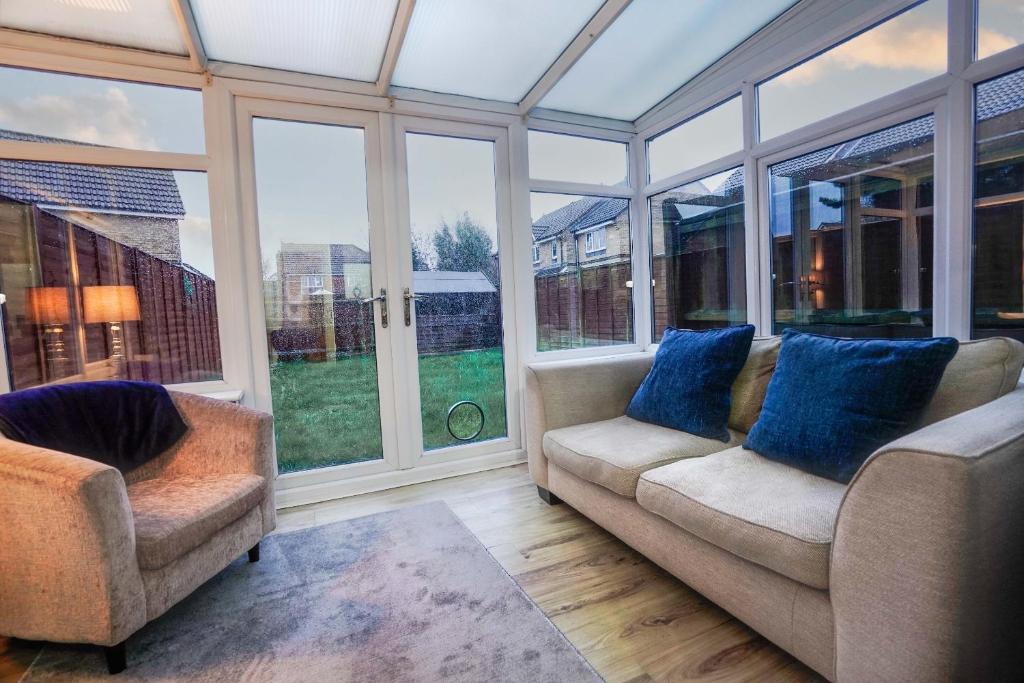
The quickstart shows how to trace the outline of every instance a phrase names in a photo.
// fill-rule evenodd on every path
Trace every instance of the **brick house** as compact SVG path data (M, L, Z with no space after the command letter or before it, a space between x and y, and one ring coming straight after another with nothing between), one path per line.
M630 238L628 208L628 200L619 198L584 197L543 216L533 223L533 263L535 276L545 276L564 273L579 268L584 268L628 262L630 251Z

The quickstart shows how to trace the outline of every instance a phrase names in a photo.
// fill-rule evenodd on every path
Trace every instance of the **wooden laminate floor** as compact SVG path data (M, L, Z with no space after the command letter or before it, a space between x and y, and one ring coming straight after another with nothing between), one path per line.
M281 511L276 533L341 520L435 500L444 500L607 681L639 683L649 681L803 681L820 680L813 672L568 506L547 506L538 497L525 465L522 465ZM38 651L38 645L0 638L0 683L16 682Z

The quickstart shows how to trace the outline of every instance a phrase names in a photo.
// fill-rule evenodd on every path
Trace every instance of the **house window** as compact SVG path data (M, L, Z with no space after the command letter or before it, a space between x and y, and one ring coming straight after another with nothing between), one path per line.
M743 129L741 99L737 96L676 126L668 131L648 140L649 177L652 182L666 178L743 149Z
M652 278L656 284L652 290L652 310L653 340L659 341L666 327L706 329L747 323L746 304L744 205L744 174L741 166L650 197L652 248Z
M323 290L324 286L324 279L322 275L317 275L303 275L301 279L301 290L304 295L311 295Z
M942 74L947 71L947 0L927 0L764 82L757 86L758 119L760 127L760 140L769 139Z
M920 273L931 270L931 180L934 169L934 117L926 116L769 166L770 223L772 264L773 323L776 334L789 327L846 337L920 337L932 334L931 291L922 289Z
M1021 264L1024 259L1024 131L1024 69L977 85L975 93L974 265L972 289L973 298L972 337L1009 336L1024 341L1024 281Z
M540 249L539 245L535 244L532 247L532 262L535 264L539 263L541 259Z
M633 341L629 199L534 192L531 196L534 240L551 240L552 263L534 268L534 279L538 351L545 351L628 343ZM602 259L582 260L579 250L589 253L592 248L606 251ZM559 243L562 239L571 250L559 257Z

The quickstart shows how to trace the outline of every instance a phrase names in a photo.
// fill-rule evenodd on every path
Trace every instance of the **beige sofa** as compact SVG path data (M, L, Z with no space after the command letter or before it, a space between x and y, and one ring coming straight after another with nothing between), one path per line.
M107 647L108 664L113 674L124 667L124 641L142 626L159 616L246 551L257 561L259 541L276 526L273 487L276 470L272 447L272 418L267 414L210 398L171 392L176 405L191 429L173 449L124 476L115 468L83 458L0 438L0 606L0 634L32 640L95 644Z
M1001 338L963 343L947 370L919 429L876 451L847 486L763 458L738 446L757 418L781 341L775 337L755 339L748 361L732 389L731 442L713 441L625 418L624 409L653 362L650 354L531 364L526 370L528 459L531 474L547 502L565 501L832 681L1010 680L1019 676L1024 621L1024 388L1017 385L1024 359L1024 344Z

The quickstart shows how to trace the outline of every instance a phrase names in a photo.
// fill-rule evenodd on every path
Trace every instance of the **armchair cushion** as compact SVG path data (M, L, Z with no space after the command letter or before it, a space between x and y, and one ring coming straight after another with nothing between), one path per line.
M263 501L266 489L264 477L252 474L235 474L200 477L158 478L140 481L129 486L127 491L134 518L136 538L136 553L141 569L156 569L164 566L203 544L217 532L240 518Z

